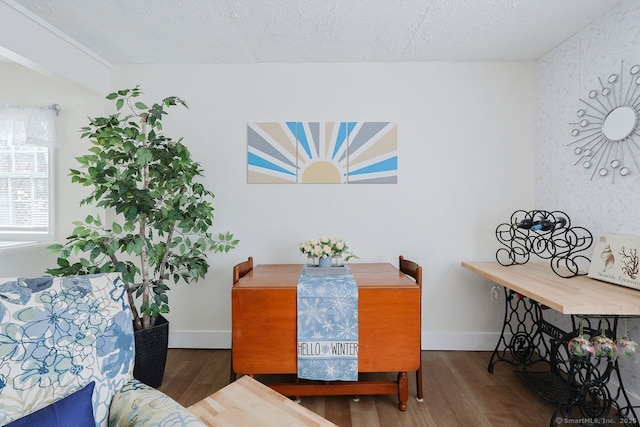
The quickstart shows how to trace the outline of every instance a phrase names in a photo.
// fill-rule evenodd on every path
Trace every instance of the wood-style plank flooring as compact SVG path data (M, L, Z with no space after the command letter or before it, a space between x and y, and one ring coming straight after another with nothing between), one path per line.
M478 427L537 427L548 426L555 407L547 403L522 383L513 371L513 367L506 363L497 363L493 373L486 371L491 352L430 351L422 351L425 402L415 401L415 373L409 373L410 398L407 412L398 411L396 395L361 396L359 402L354 402L350 396L303 397L301 404L341 427L398 427L402 426L445 427L471 426ZM161 390L183 405L189 406L227 385L229 380L230 350L170 349Z

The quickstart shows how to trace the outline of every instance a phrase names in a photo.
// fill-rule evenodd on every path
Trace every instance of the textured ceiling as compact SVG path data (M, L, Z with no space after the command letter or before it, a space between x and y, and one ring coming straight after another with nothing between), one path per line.
M110 64L157 63L248 63L456 61L535 60L623 0L243 0L2 0L28 15L33 14Z

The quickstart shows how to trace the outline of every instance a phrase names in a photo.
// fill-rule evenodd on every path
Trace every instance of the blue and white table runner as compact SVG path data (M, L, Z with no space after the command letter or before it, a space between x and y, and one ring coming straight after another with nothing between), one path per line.
M297 289L297 332L298 378L311 380L340 381L357 381L358 377L358 290L357 283L347 266L345 274L335 275L313 274L305 274L304 268L299 278Z

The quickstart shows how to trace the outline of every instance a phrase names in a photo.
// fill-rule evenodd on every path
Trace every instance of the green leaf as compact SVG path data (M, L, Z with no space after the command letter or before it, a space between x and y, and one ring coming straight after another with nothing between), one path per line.
M144 103L140 102L136 102L135 105L136 108L143 110L147 110L148 108Z
M136 154L137 156L137 163L141 165L143 165L152 161L153 160L153 156L152 151L146 148L140 148L142 149L138 149Z
M116 240L112 240L107 247L107 253L110 254L115 254L120 246L118 241Z
M63 247L63 245L59 244L54 244L47 246L47 248L50 252L55 253L60 252L60 251Z
M117 110L119 110L123 107L124 103L124 100L122 99L118 99L116 102L116 106Z
M114 221L112 225L112 229L114 233L118 234L122 233L122 228L118 223Z
M146 245L144 239L137 238L134 242L134 248L136 255L140 255L141 254L143 249Z

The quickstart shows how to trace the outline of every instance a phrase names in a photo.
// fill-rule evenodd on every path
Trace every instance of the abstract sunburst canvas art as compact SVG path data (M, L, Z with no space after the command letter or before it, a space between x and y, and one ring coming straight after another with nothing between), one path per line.
M247 127L248 153L248 183L397 183L397 125L390 122L292 122L250 122Z

